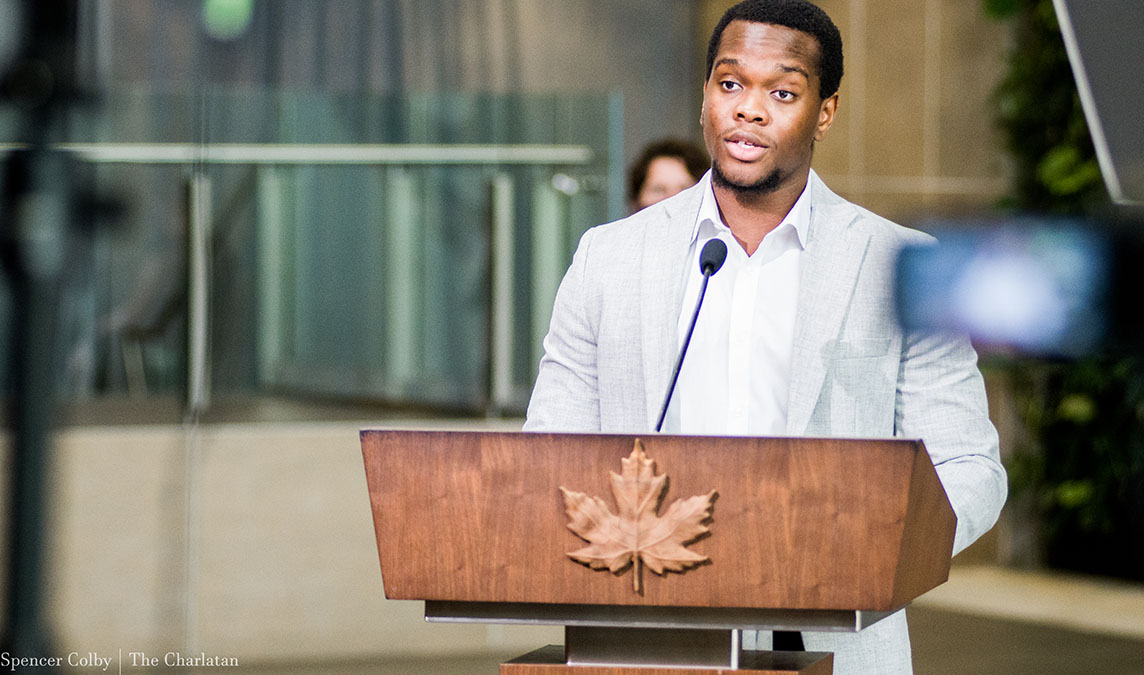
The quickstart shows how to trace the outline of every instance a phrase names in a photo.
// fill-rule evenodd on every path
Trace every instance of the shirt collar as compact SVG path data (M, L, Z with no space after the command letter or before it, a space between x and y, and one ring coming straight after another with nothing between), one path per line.
M720 231L730 231L722 220L714 194L711 179L710 169L700 180L701 200L696 220L693 226L690 240L693 245L702 236L707 238L716 236ZM811 218L811 175L802 192L786 216L775 230L787 225L792 226L796 231L801 248L805 249Z

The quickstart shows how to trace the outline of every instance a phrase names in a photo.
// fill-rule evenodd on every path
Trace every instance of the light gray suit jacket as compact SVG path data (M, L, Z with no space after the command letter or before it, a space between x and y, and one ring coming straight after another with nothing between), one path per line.
M1007 494L1006 476L1000 462L997 434L989 419L983 383L972 347L963 338L903 333L894 320L892 290L896 252L905 244L930 241L929 236L897 225L833 194L812 170L811 221L803 257L793 349L787 430L791 436L878 437L922 438L956 514L955 554L994 525ZM527 412L525 431L646 433L654 428L678 349L676 324L681 311L685 263L701 197L700 184L622 220L590 229L582 238L557 295L538 376ZM902 611L857 634L805 633L808 651L834 651L837 675L911 673L908 635Z

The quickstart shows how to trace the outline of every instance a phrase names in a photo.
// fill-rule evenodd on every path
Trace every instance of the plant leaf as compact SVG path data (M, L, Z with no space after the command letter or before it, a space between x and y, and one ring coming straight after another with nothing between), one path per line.
M615 573L640 560L655 573L662 575L669 571L681 572L708 559L686 548L687 544L709 531L707 524L716 490L707 494L674 501L662 516L657 515L659 503L666 486L667 475L654 475L654 461L646 457L640 441L636 438L631 455L621 460L622 474L610 473L611 488L618 508L618 515L612 514L603 500L561 487L570 530L589 543L586 547L567 553L569 557L594 569L607 569ZM633 587L639 592L638 564Z

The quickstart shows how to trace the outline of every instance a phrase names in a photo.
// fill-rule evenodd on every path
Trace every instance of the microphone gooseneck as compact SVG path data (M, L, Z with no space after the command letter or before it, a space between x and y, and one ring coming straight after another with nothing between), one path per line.
M703 277L697 302L682 346L674 368L668 388L655 429L656 433L660 431L663 425L672 395L677 382L683 361L692 336L710 277L720 270L727 256L727 246L722 240L714 238L707 241L700 252L699 265Z

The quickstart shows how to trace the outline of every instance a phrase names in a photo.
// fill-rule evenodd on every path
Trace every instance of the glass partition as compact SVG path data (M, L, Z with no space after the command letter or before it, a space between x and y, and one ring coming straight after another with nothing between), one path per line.
M371 96L272 91L116 91L94 105L75 111L60 146L73 155L99 198L123 206L114 224L91 228L90 241L79 247L62 310L61 396L66 400L128 395L142 397L181 395L200 412L218 395L294 394L485 412L520 412L528 398L555 289L584 229L623 214L622 194L611 185L621 173L619 95L427 94Z

